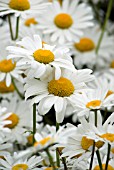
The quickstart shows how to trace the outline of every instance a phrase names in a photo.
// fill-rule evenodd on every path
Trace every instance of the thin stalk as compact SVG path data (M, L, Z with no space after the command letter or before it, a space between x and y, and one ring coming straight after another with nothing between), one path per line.
M94 157L95 147L95 141L93 144L92 154L90 163L89 170L92 170L93 161Z
M57 167L60 167L60 159L57 147L56 150L56 157ZM56 122L56 133L59 129L59 123Z
M90 164L89 170L92 170L93 161L94 159L95 147L95 142L94 140L93 146L91 159ZM94 111L95 115L95 125L97 128L97 110Z
M17 87L15 82L13 78L12 77L12 82L17 93L21 99L24 99L24 97L20 92Z
M110 157L111 146L112 145L108 144L108 148L107 157L106 163L105 170L108 170L108 165Z
M17 17L16 26L16 31L15 40L18 39L19 29L19 19L21 18Z
M66 160L63 156L61 159L64 166L64 170L68 170L66 163ZM61 154L59 150L58 151L58 152L61 157Z
M13 35L13 33L11 21L10 14L8 16L8 20L10 32L11 40L14 40Z
M34 136L36 132L36 104L34 104L33 107L33 145L35 142L35 136Z
M97 158L99 164L100 170L103 170L102 165L100 154L98 149L96 152Z
M107 11L104 23L103 25L101 34L99 39L98 42L96 49L96 54L98 54L99 49L101 45L101 44L105 31L108 19L109 19L112 7L114 0L109 0L108 8Z
M45 149L45 151L49 159L50 163L50 165L54 168L52 169L56 170L53 160L53 158L50 153L48 149Z

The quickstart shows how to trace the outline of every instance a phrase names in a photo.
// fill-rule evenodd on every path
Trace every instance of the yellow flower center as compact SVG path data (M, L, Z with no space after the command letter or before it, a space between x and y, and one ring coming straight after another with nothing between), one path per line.
M84 150L88 150L90 147L91 146L93 145L94 141L92 139L88 139L88 138L84 136L83 138L82 136L81 145Z
M113 60L110 65L110 67L114 69L114 60Z
M14 166L13 165L12 170L27 170L29 168L27 164L18 164Z
M54 94L56 96L63 97L67 97L71 95L72 93L73 95L74 90L75 90L73 85L71 81L66 78L62 77L60 79L56 80L51 80L48 85L48 90L50 94Z
M53 61L54 61L54 54L49 50L44 50L40 49L36 51L33 53L33 55L34 59L39 62L41 63L48 64Z
M35 25L39 23L34 19L36 18L30 18L25 21L25 25L29 27L31 24Z
M9 7L15 10L22 11L24 11L30 9L30 4L28 0L10 0L9 5Z
M108 169L106 170L114 170L114 168L110 165L108 165ZM97 166L94 166L96 167L92 170L100 170L100 168L98 164ZM105 170L105 168L106 164L102 164L102 169Z
M114 155L114 148L112 148L111 151Z
M16 65L15 61L14 64L11 59L9 60L5 60L7 59L0 61L0 71L6 73L10 72L14 70L16 66Z
M93 41L94 40L92 40L88 38L82 38L79 43L75 43L74 46L78 51L82 52L86 52L91 51L95 49L95 45Z
M45 170L54 170L54 168L52 167L49 167L45 168ZM54 167L57 168L59 167Z
M104 142L102 141L97 141L99 142L95 142L95 146L98 148L101 148L104 144Z
M107 93L105 98L107 98L109 96L114 93L113 91L109 90Z
M32 145L33 143L33 135L29 135L27 138L28 142L28 144Z
M58 14L54 19L54 22L56 26L62 29L67 29L72 26L73 22L73 21L72 17L68 14L64 13L62 13Z
M44 146L51 138L52 137L47 137L41 140L42 141L35 142L34 146L36 147L37 146L40 144Z
M12 83L9 87L8 86L7 88L6 83L7 82L3 81L1 82L0 83L0 93L7 93L14 92L15 88L14 87Z
M99 137L106 139L111 142L114 142L114 134L108 133L102 135Z
M14 113L13 113L5 120L10 120L12 123L4 126L7 127L11 129L13 129L16 125L17 127L17 125L19 122L19 117Z
M86 106L87 108L92 109L97 109L101 104L101 100L94 100L92 101L87 103Z

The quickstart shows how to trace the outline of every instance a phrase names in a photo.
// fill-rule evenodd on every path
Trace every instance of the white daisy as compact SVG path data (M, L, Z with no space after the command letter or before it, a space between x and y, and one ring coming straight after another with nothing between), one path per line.
M5 49L1 49L3 50L0 52L0 82L3 81L7 82L6 83L7 88L8 87L10 86L12 82L12 78L16 78L17 80L22 82L23 84L23 79L21 74L23 73L22 69L16 65L16 62L13 62L11 59L7 60L7 51L6 53ZM4 55L5 53L5 57Z
M6 120L11 122L9 122L6 126L5 124L5 127L9 128L11 132L12 133L7 134L7 136L9 136L11 141L13 142L16 141L19 143L25 144L27 141L27 140L24 134L28 129L28 128L32 127L32 112L30 108L28 107L29 103L24 101L17 101L17 98L12 98L10 102L6 101L8 100L3 100L1 104L3 106L7 107L7 113L11 113L9 114L11 115L7 116Z
M104 87L104 88L91 89L86 92L82 92L82 94L77 94L76 98L75 99L75 105L76 111L78 114L78 116L82 116L84 115L88 116L91 110L99 110L103 108L108 108L106 107L113 106L114 104L114 95L112 94L107 96L108 92L108 88Z
M7 57L9 58L13 58L20 59L18 62L18 65L24 65L25 67L29 66L29 68L27 71L28 73L26 74L30 77L34 77L39 78L46 74L47 71L48 73L48 70L52 69L52 65L56 70L57 78L59 78L61 73L61 69L59 68L64 68L69 69L73 71L75 70L74 66L73 66L71 57L67 54L65 50L60 50L58 47L56 50L55 46L51 46L44 43L42 45L42 41L38 35L34 35L34 37L32 40L30 37L26 37L21 40L23 41L17 42L17 45L19 45L19 47L10 46L6 48L8 49L11 54Z
M23 18L27 17L27 15L35 13L39 13L37 14L44 12L48 6L50 4L48 3L43 3L43 1L41 0L35 1L37 0L22 0L24 1L20 0L0 0L0 16L11 14L15 14L17 16L22 16Z
M11 113L7 113L7 108L5 107L1 107L0 105L0 137L1 135L0 141L2 141L2 138L5 137L6 133L5 135L6 131L8 133L12 132L6 127L6 125L11 123L11 121L6 119L11 115Z
M39 108L39 112L41 115L45 115L51 108L54 104L54 106L56 113L56 119L58 123L61 123L63 121L65 114L68 105L71 105L73 108L74 100L74 95L76 98L78 92L82 91L85 87L86 89L86 82L93 80L93 76L91 74L92 71L87 69L83 70L75 70L75 72L69 72L66 70L65 69L61 76L57 81L55 78L51 78L48 82L46 80L44 81L36 79L28 79L26 80L25 91L26 91L25 96L26 99L30 97L34 97L31 102L32 104L37 103L39 103L38 110Z
M97 61L98 66L100 61L103 67L103 60L106 60L106 62L110 59L112 54L114 53L113 45L114 41L114 37L107 34L107 32L105 32L101 45L97 56L96 51L96 49L101 32L101 28L100 30L99 26L96 26L90 29L86 29L82 38L81 38L79 43L72 41L74 42L69 45L71 45L72 53L74 56L74 64L79 68L83 66L84 65L88 65L91 69L91 65L92 67Z
M80 38L83 34L83 29L93 25L92 21L91 21L93 17L91 8L85 5L87 4L83 3L79 3L79 0L72 0L72 2L69 0L64 0L61 6L59 2L55 1L52 4L48 9L47 13L44 13L42 17L39 19L39 23L38 28L40 29L44 29L43 33L46 34L50 34L51 38L51 41L55 42L57 41L60 43L58 44L63 44L67 41L73 41L74 39L78 42Z
M21 158L18 160L15 159L16 155L14 154L15 155L11 157L10 155L5 156L5 160L1 159L0 160L0 169L3 170L17 170L15 169L20 170L18 169L27 170L40 170L40 168L37 168L38 164L39 166L42 160L40 156L39 157L37 156L33 156L27 159L25 156L25 158Z

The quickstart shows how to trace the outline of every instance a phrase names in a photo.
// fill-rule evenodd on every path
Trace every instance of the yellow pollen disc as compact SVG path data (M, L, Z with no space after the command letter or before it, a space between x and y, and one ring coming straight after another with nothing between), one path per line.
M44 50L40 49L36 51L33 53L33 55L34 59L39 62L41 63L48 64L53 61L54 61L54 54L49 50Z
M0 93L7 93L14 92L15 88L14 87L12 83L9 87L8 86L7 88L6 83L7 82L3 81L1 82L0 83Z
M30 9L30 4L28 0L10 0L9 5L9 7L15 10L22 11L24 11Z
M114 168L110 165L109 164L107 170L114 170ZM96 167L92 170L100 170L100 168L98 164L97 166L94 166ZM105 170L105 168L106 164L102 164L102 169Z
M114 148L112 148L111 151L114 155Z
M110 67L114 69L114 60L113 60L110 65Z
M107 93L105 98L107 98L109 96L114 93L113 91L109 90Z
M4 126L7 127L11 129L13 129L16 125L17 127L17 125L19 121L19 117L14 113L13 113L5 120L9 120L13 122L12 123Z
M54 22L56 26L62 29L67 29L72 26L73 22L73 21L72 17L68 14L64 13L62 13L58 14L54 19Z
M45 170L54 170L54 168L52 167L49 167L45 168ZM57 168L59 167L54 167Z
M16 65L15 61L14 64L11 59L9 60L5 60L7 59L0 61L0 71L6 73L10 72L14 70L16 66Z
M102 135L99 137L106 139L111 142L114 142L114 134L108 133Z
M42 141L35 142L34 146L38 146L39 144L44 145L52 138L49 137L47 137L41 140Z
M81 145L84 150L88 150L90 147L91 146L93 145L94 141L91 139L86 138L88 137L83 137L81 141Z
M86 106L87 108L91 109L95 109L101 105L101 101L99 100L94 100L92 101L87 103Z
M29 27L31 24L35 25L39 23L34 19L36 18L30 18L25 21L25 25Z
M74 46L78 51L82 52L86 52L91 51L95 49L95 45L93 41L94 40L92 40L88 38L82 38L79 43L75 43Z
M97 148L101 148L104 144L104 142L103 141L99 141L95 143L95 145Z
M27 170L29 168L27 164L18 164L14 166L13 165L12 170Z
M67 97L71 95L72 93L73 95L74 89L75 91L73 84L72 83L69 79L62 77L60 79L56 80L51 80L48 85L48 90L50 94L54 94L56 96L63 97Z
M33 135L31 135L27 137L28 143L28 144L32 145L33 143Z

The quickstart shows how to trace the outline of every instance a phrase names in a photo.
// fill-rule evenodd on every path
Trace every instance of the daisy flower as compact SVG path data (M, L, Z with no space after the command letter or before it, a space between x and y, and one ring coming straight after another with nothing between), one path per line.
M12 78L16 78L17 80L22 82L23 84L23 79L21 74L23 73L22 69L16 65L16 62L13 62L10 58L8 61L6 57L7 55L7 51L6 53L5 49L1 49L3 50L0 52L0 82L4 81L6 82L6 86L9 87L10 87L10 86L12 82ZM5 57L4 55L5 53Z
M67 54L65 50L60 50L58 47L56 50L55 46L51 46L44 43L42 45L42 41L39 36L40 35L34 35L34 37L32 40L30 37L26 37L21 40L23 41L17 42L18 47L11 46L7 47L7 50L11 53L8 57L8 59L11 58L21 59L18 61L18 65L25 65L25 69L26 68L28 64L30 67L27 74L30 77L34 77L39 78L46 74L47 71L48 73L48 70L52 69L52 65L56 70L57 78L60 77L61 71L60 67L61 68L64 68L69 69L73 71L75 70L74 66L73 66L71 57Z
M17 170L15 169L20 170L18 169L27 170L40 170L40 168L37 168L38 164L39 166L42 160L40 156L39 157L37 156L33 156L29 158L24 157L26 158L17 159L19 160L15 159L16 154L15 156L15 153L14 156L10 156L10 155L5 156L4 155L5 159L6 160L0 159L0 169L3 170Z
M0 141L2 141L2 138L5 137L5 133L10 133L10 131L6 126L6 125L11 123L11 121L6 119L11 115L11 113L7 113L7 108L5 107L1 107L0 105L0 137L1 135Z
M24 18L28 16L27 15L35 13L39 13L37 14L44 12L50 3L43 3L43 1L41 0L35 1L37 0L0 0L0 16L11 14L15 14L16 17L21 16Z
M114 95L108 95L107 97L108 92L108 88L104 87L104 88L91 89L86 92L82 92L82 94L77 94L76 98L75 99L75 104L76 112L78 112L78 116L89 115L90 111L93 110L100 110L100 109L109 107L114 105Z
M99 61L102 65L104 59L106 63L110 59L114 52L113 45L114 41L114 37L107 34L107 32L106 31L102 41L99 51L98 55L97 57L96 50L96 49L101 32L101 28L100 30L99 26L95 26L90 29L86 29L83 36L78 43L73 41L73 43L70 43L71 49L74 56L74 64L79 68L83 66L83 65L87 65L91 68L97 61L98 66L99 65Z
M77 99L77 92L82 91L86 86L86 84L85 83L90 81L93 80L93 76L91 74L92 71L88 69L86 70L77 70L74 72L69 72L66 70L63 71L60 78L57 80L56 81L55 77L50 79L48 82L46 80L44 81L36 79L28 79L26 80L25 91L26 91L25 96L26 99L30 97L34 97L31 102L31 104L38 103L39 103L38 110L39 108L39 112L41 115L45 115L51 108L54 105L55 110L56 114L56 119L58 123L61 123L63 121L68 104L69 105L73 106L74 102L74 95Z
M93 16L92 15L92 11L90 7L89 7L84 3L79 3L79 0L71 0L73 1L68 0L64 0L62 3L62 5L60 5L60 3L54 0L51 6L49 6L47 13L46 13L39 19L39 23L38 28L44 30L43 33L46 34L50 34L51 41L54 42L58 41L60 43L58 44L63 44L67 41L73 41L74 39L78 42L80 38L83 34L83 29L90 27L88 26L93 26L92 20Z
M26 130L30 127L32 127L32 112L29 107L28 108L29 103L24 101L17 101L17 100L16 96L14 99L13 97L9 103L7 100L3 100L1 104L3 106L7 107L7 113L11 113L10 114L6 119L4 118L6 121L11 121L4 126L8 128L9 128L11 132L12 133L7 134L8 137L9 135L10 141L14 142L15 141L19 142L17 143L21 143L25 144L27 141L27 140L24 134Z
M81 120L79 121L82 123L78 125L78 127L73 126L75 127L75 131L73 131L73 134L69 135L68 139L67 140L67 145L66 143L65 147L62 152L63 152L62 156L65 157L67 156L69 158L76 158L76 159L81 157L82 155L86 153L90 155L89 156L91 155L91 149L93 145L94 141L94 139L93 135L97 133L97 131L98 131L96 127L95 127L93 122L91 123L92 122L87 122L85 118L81 118ZM96 144L95 142L96 149L101 148L103 145L105 143L101 141L103 140L98 139L100 140L96 140Z

